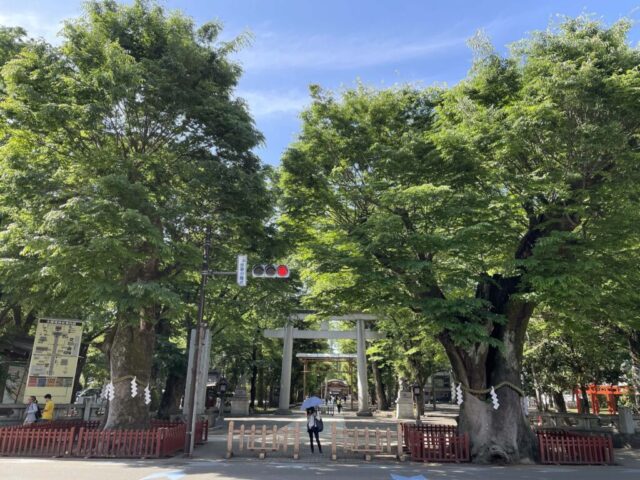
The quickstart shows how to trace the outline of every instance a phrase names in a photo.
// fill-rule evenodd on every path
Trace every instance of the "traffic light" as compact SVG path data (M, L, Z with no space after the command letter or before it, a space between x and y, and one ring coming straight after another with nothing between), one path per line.
M278 265L268 264L263 264L259 265L255 265L252 269L252 277L257 278L287 278L291 275L288 266L282 264Z

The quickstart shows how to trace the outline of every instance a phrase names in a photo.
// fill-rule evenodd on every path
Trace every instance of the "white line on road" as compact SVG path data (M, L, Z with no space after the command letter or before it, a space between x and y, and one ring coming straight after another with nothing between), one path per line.
M171 480L179 480L187 475L183 470L177 470L173 471L165 472L160 472L149 475L142 478L141 480L153 480L157 479L158 480L162 479Z

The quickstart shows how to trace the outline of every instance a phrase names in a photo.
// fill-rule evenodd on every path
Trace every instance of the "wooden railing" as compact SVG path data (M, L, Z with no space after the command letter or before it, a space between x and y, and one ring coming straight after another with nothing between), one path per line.
M164 429L134 430L107 430L81 429L74 454L81 457L112 458L160 458L163 452L162 441L164 437Z
M394 429L389 428L383 429L378 428L372 429L366 427L349 429L345 428L338 429L336 425L332 424L331 436L332 440L332 459L336 461L338 448L341 448L343 452L364 454L365 460L371 460L372 457L385 455L392 456L397 459L403 459L403 436L401 424L396 425Z
M209 424L208 419L201 419L196 422L195 435L194 434L195 443L199 445L206 443L208 440L208 436ZM153 428L170 428L181 425L185 425L184 422L178 421L174 421L158 420L154 419L150 421Z
M37 456L54 457L71 456L76 430L72 427L64 429L36 429L14 428L3 428L0 432L0 455L7 456Z
M429 433L447 436L454 436L458 434L456 425L441 425L427 424L417 425L414 423L403 423L402 426L404 445L404 447L408 452L409 448L409 432L413 430L418 430Z
M419 425L404 423L403 430L405 445L409 452L412 460L426 462L470 462L470 448L469 437L467 433L459 434L456 426L446 425L439 425L425 424Z
M554 433L538 432L537 436L539 445L540 459L541 463L546 464L614 464L614 457L612 439L610 435L583 435L565 432L559 433Z
M438 434L417 430L409 430L409 451L412 460L426 462L455 462L457 463L470 461L470 454L469 437L467 433L459 435L448 435Z
M158 458L174 455L185 447L186 425L181 422L152 422L151 429L127 430L100 430L98 422L79 421L64 421L42 422L22 426L4 427L0 428L0 455L23 456L70 456L108 458ZM205 443L208 438L208 420L196 422L195 440L197 444Z
M260 458L265 458L268 453L278 452L288 455L290 449L292 458L299 459L301 446L308 442L306 428L301 436L301 424L296 424L292 429L286 426L282 428L252 425L247 427L243 424L237 427L235 421L230 421L227 437L227 458L247 452L257 452ZM332 460L337 460L339 456L345 456L349 454L362 454L367 461L375 456L390 455L401 460L403 456L402 445L402 430L399 424L394 428L381 429L359 428L338 428L333 422L330 426L330 437L321 439L324 449L330 449Z

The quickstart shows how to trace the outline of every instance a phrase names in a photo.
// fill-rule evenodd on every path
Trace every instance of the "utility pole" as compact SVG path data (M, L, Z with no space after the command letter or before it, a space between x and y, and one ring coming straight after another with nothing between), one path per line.
M200 368L199 362L201 354L201 344L205 334L204 315L205 296L209 273L209 259L211 243L211 227L207 225L206 232L201 277L201 282L199 295L198 314L195 336L195 340L194 353L192 365L190 393L188 400L189 404L186 434L184 451L187 456L191 457L193 453L195 441L194 433L195 435L197 417L196 406L196 400L199 384L199 377L198 372Z
M199 297L197 323L194 339L194 344L190 345L190 350L194 352L191 371L191 378L189 383L188 398L185 398L185 403L188 407L186 414L186 431L184 451L186 456L192 457L195 444L195 436L197 417L197 398L200 388L201 379L198 373L201 367L200 360L203 340L206 334L204 320L204 313L206 290L209 276L220 275L236 275L237 284L241 287L245 287L247 283L247 255L238 255L236 271L215 271L209 270L209 260L211 244L211 227L207 226L206 228ZM290 273L288 266L284 265L259 265L254 268L253 277L279 278L288 278ZM224 407L224 396L223 394L219 411L219 417ZM225 394L223 389L221 393Z

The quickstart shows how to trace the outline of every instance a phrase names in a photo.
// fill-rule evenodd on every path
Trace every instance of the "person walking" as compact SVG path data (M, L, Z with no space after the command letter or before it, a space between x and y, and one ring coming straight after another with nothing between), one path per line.
M23 424L26 425L32 424L36 422L38 418L39 408L37 402L36 396L31 396L27 398L27 402L25 412L25 416Z
M53 421L54 417L54 413L55 405L52 399L51 393L44 396L45 400L45 405L42 412L42 420L47 421Z
M309 434L311 452L314 453L313 437L315 437L319 452L322 453L322 449L319 438L319 431L318 420L320 419L319 414L314 408L309 408L306 410L307 414L307 430Z
M336 400L336 404L339 415L341 413L342 405L342 400L343 399L339 398Z

